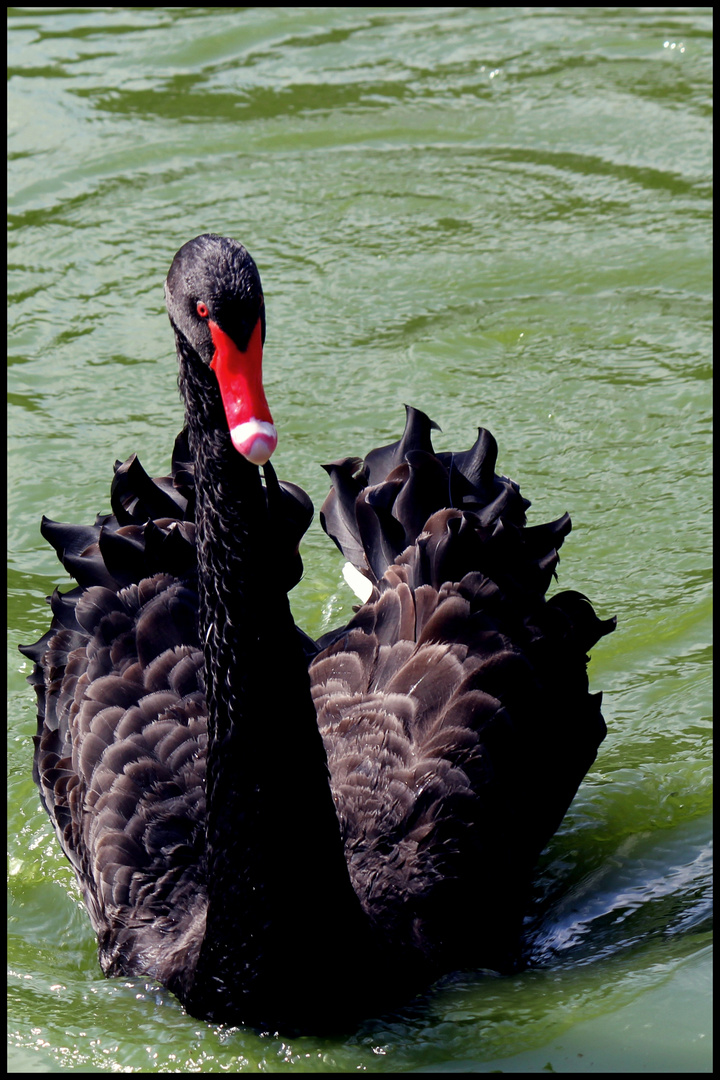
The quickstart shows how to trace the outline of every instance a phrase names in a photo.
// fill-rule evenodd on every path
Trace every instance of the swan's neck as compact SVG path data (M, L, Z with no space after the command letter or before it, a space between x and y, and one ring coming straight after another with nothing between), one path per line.
M339 928L363 934L360 906L350 884L328 778L326 758L310 692L308 672L285 592L276 584L277 568L272 565L272 542L259 470L236 454L228 435L195 423L189 411L190 447L195 461L197 501L196 513L201 639L204 643L208 722L206 860L208 899L207 924L196 975L195 992L204 1002L230 1000L240 1019L258 1024L297 1019L299 1007L321 1009L337 995L332 969Z

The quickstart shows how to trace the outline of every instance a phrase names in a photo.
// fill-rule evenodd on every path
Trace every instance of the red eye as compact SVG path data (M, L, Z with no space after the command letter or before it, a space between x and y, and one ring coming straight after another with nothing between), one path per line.
M198 301L196 309L199 316L203 319L209 317L209 310L205 303Z

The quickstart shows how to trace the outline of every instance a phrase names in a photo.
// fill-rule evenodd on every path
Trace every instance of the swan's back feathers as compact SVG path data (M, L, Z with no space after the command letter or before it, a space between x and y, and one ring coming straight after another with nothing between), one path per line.
M198 603L193 471L184 431L176 441L170 476L151 479L134 456L116 466L111 492L112 513L98 516L93 526L66 525L43 518L41 530L79 586L62 595L57 588L49 599L53 618L49 631L36 643L20 650L35 663L29 679L39 699L33 775L64 852L74 868L99 944L99 959L105 974L140 973L152 975L184 997L183 986L189 987L203 938L207 903L205 876L205 778L207 727L203 653L198 638ZM312 515L312 503L299 487L279 483L269 467L266 471L266 498L284 584L292 588L303 572L297 547ZM308 656L318 651L311 639L301 635Z
M323 506L322 523L346 556L374 583L373 593L345 629L320 640L324 649L311 665L311 678L353 884L368 913L391 940L419 948L428 959L508 966L535 860L561 821L606 732L598 696L588 692L586 651L615 625L615 620L600 621L584 596L570 591L544 599L558 561L558 550L570 528L570 517L524 529L526 502L514 482L494 474L497 447L491 435L481 429L475 446L465 454L434 454L429 444L431 421L409 408L405 435L401 441L360 461L350 458L329 468L334 487Z

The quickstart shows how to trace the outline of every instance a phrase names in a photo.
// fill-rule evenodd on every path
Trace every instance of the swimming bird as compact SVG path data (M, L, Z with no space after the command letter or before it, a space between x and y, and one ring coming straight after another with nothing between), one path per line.
M326 466L333 485L320 514L323 527L364 582L364 599L348 623L315 642L295 625L287 596L303 574L298 547L314 510L301 488L278 480L269 460L278 438L260 375L267 320L260 277L253 258L239 242L208 233L186 243L174 257L164 290L175 339L186 424L175 443L170 476L151 479L135 456L115 465L110 508L88 527L43 520L41 529L78 585L49 599L53 623L38 643L21 649L31 659L39 709L33 775L63 851L71 863L98 940L99 964L106 975L153 977L173 992L194 1017L285 1032L340 1028L402 1002L443 973L480 966L506 972L522 964L521 927L536 859L559 825L606 733L599 695L588 691L587 650L616 623L598 619L586 597L573 591L546 596L571 519L526 527L527 501L512 480L495 474L497 444L485 428L468 451L434 453L432 420L411 407L399 441Z

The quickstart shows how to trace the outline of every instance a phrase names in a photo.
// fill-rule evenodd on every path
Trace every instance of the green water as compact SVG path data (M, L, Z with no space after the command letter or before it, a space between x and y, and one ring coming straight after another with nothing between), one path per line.
M61 1070L532 1071L696 1071L710 1069L710 364L711 14L709 9L10 8L9 807L9 1027L11 1071ZM136 450L150 472L165 472L181 415L171 337L161 287L173 254L184 241L207 229L235 236L247 245L261 267L267 304L266 386L280 436L275 466L321 502L327 487L321 463L398 437L405 400L426 410L443 426L437 449L467 448L482 423L500 440L500 465L532 500L531 524L571 511L575 529L563 548L559 586L587 591L601 616L618 615L618 631L594 649L591 687L604 690L609 735L561 830L542 857L527 926L535 967L508 980L468 973L439 985L397 1015L370 1020L358 1032L338 1040L261 1038L250 1030L219 1031L185 1015L173 996L140 980L103 980L90 927L31 780L33 700L15 644L35 640L48 626L44 596L67 579L37 530L40 515L88 523L107 505L112 463ZM351 612L340 563L316 522L304 547L306 575L292 597L297 619L313 635L339 623ZM338 942L348 981L364 958Z

